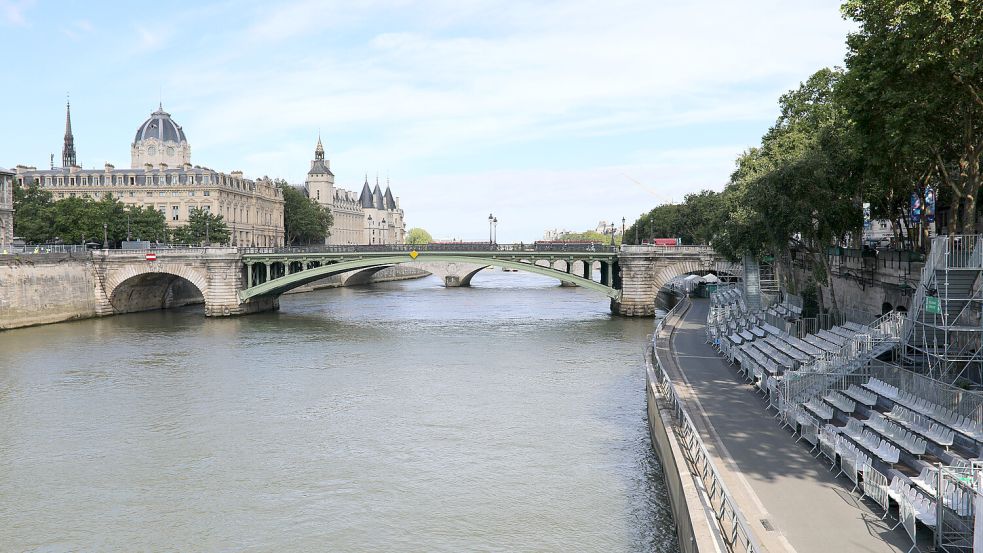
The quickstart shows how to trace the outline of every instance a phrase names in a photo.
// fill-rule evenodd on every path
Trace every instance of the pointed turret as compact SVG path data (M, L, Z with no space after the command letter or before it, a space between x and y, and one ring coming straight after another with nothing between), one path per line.
M324 149L319 135L315 153L314 161L312 160L311 168L308 175L327 175L334 176L330 169L330 161L325 160Z
M364 183L363 188L359 197L359 202L360 206L364 209L370 209L374 208L373 193L369 186L368 180L366 175Z
M387 187L384 194L385 206L386 210L393 210L397 209L396 203L392 194L391 189L388 183L388 178L387 180Z
M66 126L62 157L63 163L63 167L72 167L77 165L76 154L71 124L70 109L70 102L66 102Z
M383 195L377 177L375 186L372 193L373 197L373 202L375 209L384 210L385 208L385 203Z

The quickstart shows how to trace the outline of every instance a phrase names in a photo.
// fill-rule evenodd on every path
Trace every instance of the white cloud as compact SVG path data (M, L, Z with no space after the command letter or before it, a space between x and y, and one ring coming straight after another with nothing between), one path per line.
M14 26L27 26L25 11L35 3L34 0L0 0L0 16L6 24Z

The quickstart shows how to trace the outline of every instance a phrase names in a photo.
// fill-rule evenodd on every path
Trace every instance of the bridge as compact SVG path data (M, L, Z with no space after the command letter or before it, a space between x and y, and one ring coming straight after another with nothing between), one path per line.
M162 308L204 302L206 316L230 316L277 309L280 295L293 289L338 274L349 284L366 282L375 272L398 265L411 265L438 276L447 287L468 286L475 273L490 266L548 276L568 285L575 285L610 298L612 313L628 316L653 316L657 292L676 276L694 273L740 274L740 266L722 259L707 246L626 246L619 248L585 244L461 244L326 246L303 248L194 248L139 250L104 250L91 253L96 278L97 313L104 315Z

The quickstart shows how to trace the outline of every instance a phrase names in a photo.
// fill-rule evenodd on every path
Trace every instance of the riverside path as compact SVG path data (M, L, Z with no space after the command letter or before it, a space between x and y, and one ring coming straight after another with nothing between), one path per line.
M911 545L902 529L890 530L896 520L884 521L851 493L845 477L838 479L828 471L828 466L811 456L803 442L796 443L789 432L779 427L761 399L705 341L705 323L709 306L707 300L694 300L667 342L661 339L657 347L668 350L666 371L680 384L680 396L687 405L715 464L762 546L771 552L790 551L801 553L853 552L905 552Z

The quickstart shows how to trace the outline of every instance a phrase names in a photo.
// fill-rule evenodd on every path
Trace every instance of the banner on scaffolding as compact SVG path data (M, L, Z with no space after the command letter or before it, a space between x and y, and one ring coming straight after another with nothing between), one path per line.
M871 204L866 202L862 204L863 216L863 230L867 231L871 230L872 226L871 215Z

